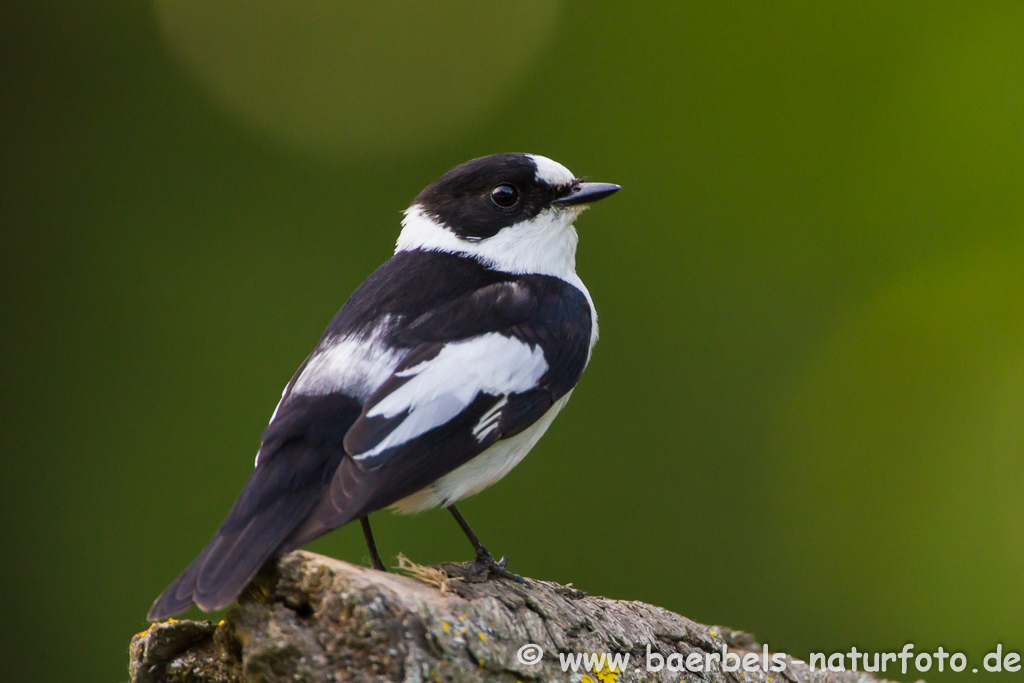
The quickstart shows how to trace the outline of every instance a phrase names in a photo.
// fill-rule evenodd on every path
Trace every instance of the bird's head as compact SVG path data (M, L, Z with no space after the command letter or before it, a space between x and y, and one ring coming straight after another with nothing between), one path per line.
M396 251L419 249L462 254L476 258L490 267L507 272L548 274L561 276L574 271L577 236L572 225L579 213L591 203L607 197L620 189L619 185L585 182L559 163L542 156L529 154L496 154L469 161L453 168L423 190L407 211Z

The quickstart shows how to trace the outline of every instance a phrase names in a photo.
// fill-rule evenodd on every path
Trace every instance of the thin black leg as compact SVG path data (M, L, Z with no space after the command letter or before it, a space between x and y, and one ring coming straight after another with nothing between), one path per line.
M377 551L367 515L359 518L367 545L372 558L373 566L375 569L387 572L388 571L381 560Z
M481 573L487 572L515 581L526 584L530 583L520 576L506 570L507 556L496 561L493 556L483 544L454 505L449 505L447 507L474 548L476 557L474 563Z
M488 558L493 559L493 557L480 540L453 503L447 507L473 546L478 560Z

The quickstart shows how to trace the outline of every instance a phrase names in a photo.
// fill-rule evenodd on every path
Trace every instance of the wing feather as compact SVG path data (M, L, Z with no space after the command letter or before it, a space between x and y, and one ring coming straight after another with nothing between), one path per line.
M508 396L533 391L549 368L542 348L495 331L475 337L446 344L430 344L414 350L364 406L362 413L345 437L345 450L358 461L370 464L384 454L454 420L482 395L496 398L486 409L493 410L495 402L508 400Z

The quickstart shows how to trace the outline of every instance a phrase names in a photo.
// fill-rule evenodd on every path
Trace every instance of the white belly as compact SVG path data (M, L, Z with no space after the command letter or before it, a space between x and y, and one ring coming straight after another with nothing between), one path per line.
M571 391L555 403L537 422L513 437L497 442L485 451L423 489L395 503L392 508L401 515L422 511L436 506L447 505L479 492L502 478L522 460L541 438L571 395Z

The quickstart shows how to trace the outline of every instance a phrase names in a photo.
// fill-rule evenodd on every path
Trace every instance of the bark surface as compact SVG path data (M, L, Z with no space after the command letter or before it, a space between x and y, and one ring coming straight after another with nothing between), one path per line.
M786 670L775 671L751 635L721 627L702 625L664 609L642 603L590 596L571 587L532 579L528 585L493 579L476 583L466 564L412 568L419 578L380 572L300 550L282 557L275 567L266 568L222 622L169 620L155 625L131 639L129 668L132 682L229 683L256 681L436 681L446 683L561 681L580 683L681 682L789 681L795 683L864 683L877 680L867 673L811 671L804 662L780 655ZM629 662L621 671L608 665L563 672L559 656L582 653L629 653ZM703 672L646 669L648 648L671 664L703 661ZM750 652L770 670L727 670ZM738 656L723 665L723 651ZM529 643L540 647L521 651Z

